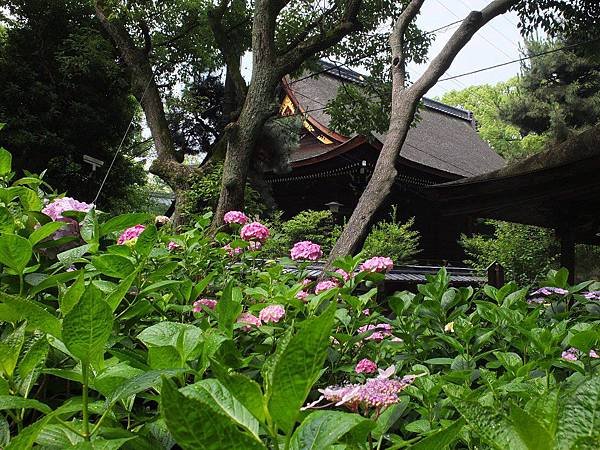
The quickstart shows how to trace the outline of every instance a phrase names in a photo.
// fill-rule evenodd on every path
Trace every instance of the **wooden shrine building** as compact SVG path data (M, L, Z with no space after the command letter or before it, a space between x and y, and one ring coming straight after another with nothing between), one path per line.
M276 202L287 218L307 209L320 210L328 208L341 216L349 217L368 181L386 136L374 133L370 136L342 135L329 127L330 117L323 107L336 96L343 83L361 83L361 74L323 62L325 71L314 77L303 76L296 81L289 79L282 80L281 115L303 114L303 124L299 147L291 153L291 172L284 174L269 174L268 179ZM389 201L379 211L377 219L389 219L392 205L397 205L399 219L404 221L415 216L415 227L421 234L421 251L418 260L439 263L445 261L463 261L464 255L458 242L460 234L472 231L473 217L468 211L450 216L442 214L438 207L423 194L427 187L480 175L505 167L505 162L478 135L474 118L471 112L429 99L424 99L417 125L410 130L402 152L401 166Z

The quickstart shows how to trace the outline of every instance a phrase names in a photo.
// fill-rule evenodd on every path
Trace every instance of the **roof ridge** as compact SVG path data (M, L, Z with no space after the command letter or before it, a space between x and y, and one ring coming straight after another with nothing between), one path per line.
M427 97L423 97L422 102L425 107L465 120L475 125L475 120L472 111L446 104L442 102ZM327 70L322 74L328 74L355 83L363 83L365 75L347 67L343 67L337 64L321 59L318 63Z

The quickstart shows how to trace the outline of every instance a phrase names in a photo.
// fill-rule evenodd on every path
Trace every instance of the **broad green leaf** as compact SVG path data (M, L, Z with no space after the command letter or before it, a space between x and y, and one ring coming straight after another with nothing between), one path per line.
M110 395L120 386L124 383L144 373L142 369L135 368L123 362L108 367L96 375L93 382L93 389L103 394L106 398Z
M333 324L336 305L334 303L318 317L306 320L298 331L291 338L274 364L271 381L267 391L268 401L268 408L274 421L288 434L293 427L300 409L321 372L329 344L331 331Z
M146 258L150 253L156 242L158 238L157 230L156 226L152 224L146 227L143 232L139 235L135 244L135 249L138 254Z
M235 398L229 390L221 383L217 380L213 379L207 379L185 387L179 391L187 397L198 399L204 404L211 405L219 413L225 415L238 424L253 434L259 441L258 429L259 431L259 422L243 404Z
M32 256L32 245L28 240L20 236L12 234L0 235L0 263L14 270L18 273L22 273L26 267Z
M37 437L44 427L50 420L53 416L48 415L25 428L16 436L9 443L3 450L30 450L34 444Z
M8 422L4 416L0 416L0 448L4 448L8 443L10 439L10 427L8 423Z
M61 339L61 323L59 319L43 308L36 302L25 299L0 292L0 300L7 305L13 314L19 317L19 320L26 319L29 328L37 329Z
M29 290L29 295L34 295L47 289L56 287L61 284L76 278L81 275L84 271L78 270L76 271L64 272L49 276Z
M176 347L169 345L168 346L150 347L148 350L148 363L152 369L158 370L165 369L185 368L185 361Z
M44 239L50 236L57 231L67 225L63 222L50 222L45 224L38 228L29 235L29 240L31 245L35 245Z
M104 349L112 330L113 316L110 308L103 299L103 294L91 284L86 290L79 301L64 319L62 332L64 344L72 354L86 363L104 354Z
M453 423L453 424L430 435L424 438L414 445L408 448L412 450L438 450L446 448L454 441L465 424L465 420L462 418Z
M26 325L24 324L9 334L0 341L0 370L10 378L13 374L24 342Z
M263 402L263 395L260 386L253 380L241 374L229 372L214 360L211 368L221 383L260 421L264 422L265 418L265 414Z
M6 395L0 395L0 410L5 410L20 409L24 408L29 409L35 409L46 414L48 414L53 410L45 404L33 399L28 399L21 397Z
M373 435L378 438L387 433L390 428L397 422L404 412L409 403L407 397L401 397L399 402L390 406L383 411L377 419L375 428L373 431Z
M2 177L7 175L11 172L12 162L12 156L10 152L3 148L0 148L0 176Z
M104 236L110 233L123 230L130 227L134 226L138 224L142 224L150 220L152 216L146 213L129 213L113 217L104 223L100 225L100 236Z
M139 295L143 295L152 292L156 291L162 288L179 285L182 282L179 280L165 280L163 281L157 282L149 285L145 287L140 291Z
M173 382L168 380L164 380L161 395L161 410L169 430L178 444L185 450L203 450L242 449L246 450L265 449L265 446L250 435L240 430L236 423L226 416L215 412L210 406L197 399L188 398L178 391Z
M228 337L232 337L233 333L233 325L240 314L242 310L242 294L240 289L236 287L233 287L233 282L229 282L223 291L222 295L216 306L215 310L218 318L219 327Z
M75 450L117 450L123 447L125 443L135 438L135 436L130 437L115 439L106 439L99 437L94 438L89 442L84 441L80 442L72 447L71 448Z
M14 232L14 220L12 215L10 211L4 206L0 206L0 233L10 234Z
M485 443L498 450L527 450L527 446L520 436L513 424L498 410L486 407L474 401L466 401L451 397L451 401L459 412L466 420L473 429Z
M353 414L340 411L317 411L310 414L295 431L290 442L290 449L295 450L317 450L324 449L335 443L354 428L366 422L372 422L368 419L357 414Z
M57 256L58 260L65 266L69 266L79 259L88 252L92 248L92 244L86 244L81 246L70 249L60 253Z
M48 354L49 348L49 344L44 336L36 340L26 349L22 358L18 366L18 372L21 379L23 380L30 375L33 371L42 367Z
M81 272L80 275L74 283L65 291L63 295L59 297L59 303L61 312L63 317L69 313L72 309L79 301L85 290L84 273L85 272Z
M517 405L512 405L511 407L510 416L515 427L521 438L529 450L545 450L554 448L554 440L546 428L542 426L536 417L534 417Z
M158 347L171 346L179 350L184 360L187 360L200 345L202 333L201 329L192 325L173 322L160 322L143 330L137 337L148 347Z
M160 370L148 371L132 378L124 382L115 389L107 398L107 404L113 404L120 400L125 399L131 396L150 389L158 389L161 385L161 378L178 376L185 373L185 370L181 369L169 370Z
M43 204L37 193L33 190L29 188L24 187L20 187L19 194L19 199L23 207L27 211L41 211Z
M122 279L134 272L135 268L132 262L127 258L119 255L103 254L103 255L92 257L92 263L95 268L103 274L108 276Z
M118 286L106 297L105 301L110 307L113 312L116 310L123 299L129 291L138 274L139 268L133 272L125 278L119 282Z
M99 228L97 220L95 208L91 208L86 214L80 225L80 234L84 241L89 244L98 244L100 236Z
M556 442L559 449L570 449L577 440L586 436L591 437L599 425L600 417L600 377L596 376L583 382L569 395L564 400L561 405L558 418L558 427L556 437Z

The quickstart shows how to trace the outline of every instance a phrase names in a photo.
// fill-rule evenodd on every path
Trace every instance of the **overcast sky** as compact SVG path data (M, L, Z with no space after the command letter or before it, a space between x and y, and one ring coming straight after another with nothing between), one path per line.
M456 57L446 76L453 76L518 58L519 54L519 45L523 43L517 27L518 19L516 14L512 12L496 18L478 32ZM420 28L426 31L435 29L464 18L472 10L480 10L488 4L490 0L426 0L417 21ZM517 74L520 68L519 63L509 65L472 75L461 77L455 80L443 81L434 86L427 95L431 97L439 96L450 90L462 89L468 86L503 81ZM430 59L438 53L456 28L458 24L443 31L438 32L429 52ZM426 65L419 66L413 65L408 67L412 74L412 79L424 72Z

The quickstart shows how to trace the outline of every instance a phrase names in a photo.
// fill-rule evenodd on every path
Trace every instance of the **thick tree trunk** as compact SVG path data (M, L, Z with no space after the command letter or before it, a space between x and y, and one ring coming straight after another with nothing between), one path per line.
M392 83L393 81L390 126L373 174L350 219L330 254L324 272L330 270L335 259L355 252L359 244L365 237L375 212L383 203L389 194L397 173L396 167L399 161L401 151L415 114L418 102L448 68L456 56L478 30L496 16L504 13L519 0L493 0L484 10L471 12L463 21L438 55L434 58L425 72L411 87L406 87L404 34L420 9L424 0L411 0L394 25L389 39L392 52Z

